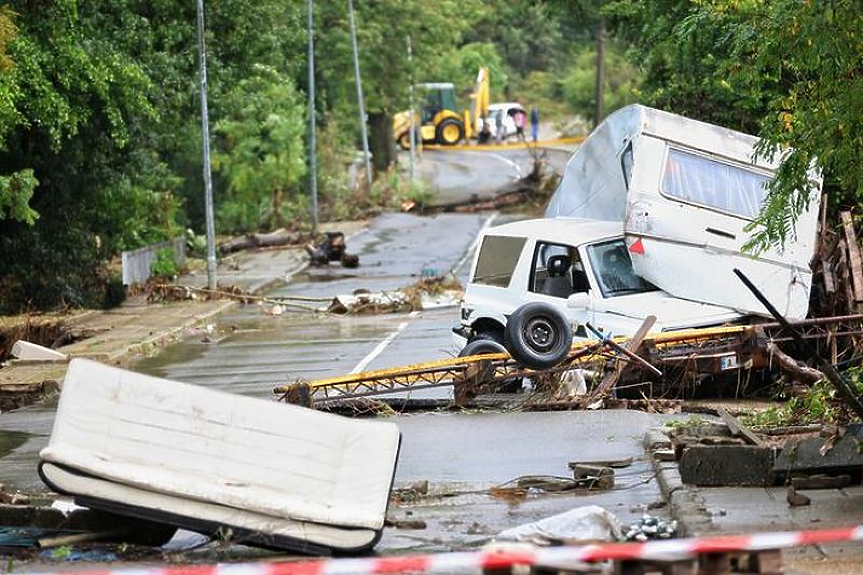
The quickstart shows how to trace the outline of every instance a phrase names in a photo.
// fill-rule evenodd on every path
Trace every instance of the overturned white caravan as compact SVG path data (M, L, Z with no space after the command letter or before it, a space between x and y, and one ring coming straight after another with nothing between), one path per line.
M588 338L587 324L614 335L633 335L648 316L655 315L654 331L669 331L718 325L742 320L747 316L769 314L732 271L740 268L781 313L794 320L807 315L811 277L809 262L815 248L817 201L800 216L788 245L753 256L742 251L750 236L744 230L758 214L766 194L764 186L776 172L777 164L752 160L756 137L637 105L613 113L589 136L568 162L563 179L547 209L546 218L512 223L486 230L482 235L453 338L464 354L506 351L532 368L553 365L567 354L572 336ZM820 189L820 180L813 174L814 187Z
M562 181L545 212L548 218L574 217L621 222L634 272L675 297L732 308L744 314L768 315L765 309L732 272L735 267L744 272L781 313L794 320L807 315L811 282L810 260L815 250L818 202L813 200L798 221L785 248L772 248L754 257L742 250L750 236L743 230L758 214L766 195L765 184L772 178L779 163L753 159L757 137L634 104L611 114L590 136L569 161ZM820 190L821 178L813 172L811 176L815 190Z

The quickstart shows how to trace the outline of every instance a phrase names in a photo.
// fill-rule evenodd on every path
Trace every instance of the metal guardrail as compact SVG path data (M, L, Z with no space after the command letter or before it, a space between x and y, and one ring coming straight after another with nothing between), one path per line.
M123 251L121 255L122 259L122 278L124 287L146 282L151 277L151 265L156 259L159 251L165 249L173 249L175 261L179 267L184 267L186 259L186 240L182 236L169 241L159 243L128 251Z

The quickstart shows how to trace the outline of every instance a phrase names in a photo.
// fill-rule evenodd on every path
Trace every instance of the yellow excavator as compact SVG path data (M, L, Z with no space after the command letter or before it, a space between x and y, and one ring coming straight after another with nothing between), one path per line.
M414 86L422 98L421 108L415 112L414 126L415 130L415 140L427 144L454 145L465 139L477 137L479 130L479 119L485 120L489 105L489 74L487 68L479 68L475 87L471 97L471 107L462 114L456 112L454 87L452 83L422 83ZM396 142L404 149L410 149L410 111L402 111L394 116L393 132Z

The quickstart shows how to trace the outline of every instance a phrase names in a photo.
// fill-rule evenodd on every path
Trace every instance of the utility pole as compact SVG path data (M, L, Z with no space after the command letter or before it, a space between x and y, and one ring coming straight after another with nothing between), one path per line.
M358 106L360 119L361 135L363 147L368 190L371 190L372 184L372 176L369 150L366 126L366 118L359 63L355 21L353 5L353 0L348 0L350 26L357 91Z
M604 59L605 37L605 27L604 16L600 16L598 25L597 42L596 76L595 95L595 101L594 128L598 126L603 117L604 91L604 80L605 72Z
M410 181L413 182L415 177L415 121L414 98L413 66L412 57L412 45L411 36L407 35L407 48L409 71L409 102L410 124L409 130L410 152Z
M207 251L207 274L209 290L216 290L218 285L216 256L215 249L214 214L210 158L210 145L208 115L206 59L206 48L204 34L204 13L203 0L197 0L197 17L196 22L199 57L199 69L202 131L203 147L203 172L205 188L205 208Z
M318 225L318 207L316 165L316 138L315 115L315 76L314 53L314 33L313 0L307 0L308 20L308 98L310 133L310 180L312 211L312 233L316 234Z

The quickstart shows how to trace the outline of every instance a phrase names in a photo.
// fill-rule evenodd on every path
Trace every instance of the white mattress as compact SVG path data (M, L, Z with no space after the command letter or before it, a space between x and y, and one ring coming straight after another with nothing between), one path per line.
M50 444L41 452L43 478L53 489L122 507L148 509L150 514L189 518L184 527L200 522L216 530L220 526L302 541L339 550L365 549L373 545L382 529L398 454L400 435L394 423L356 420L274 402L243 397L131 372L76 358L66 374Z

